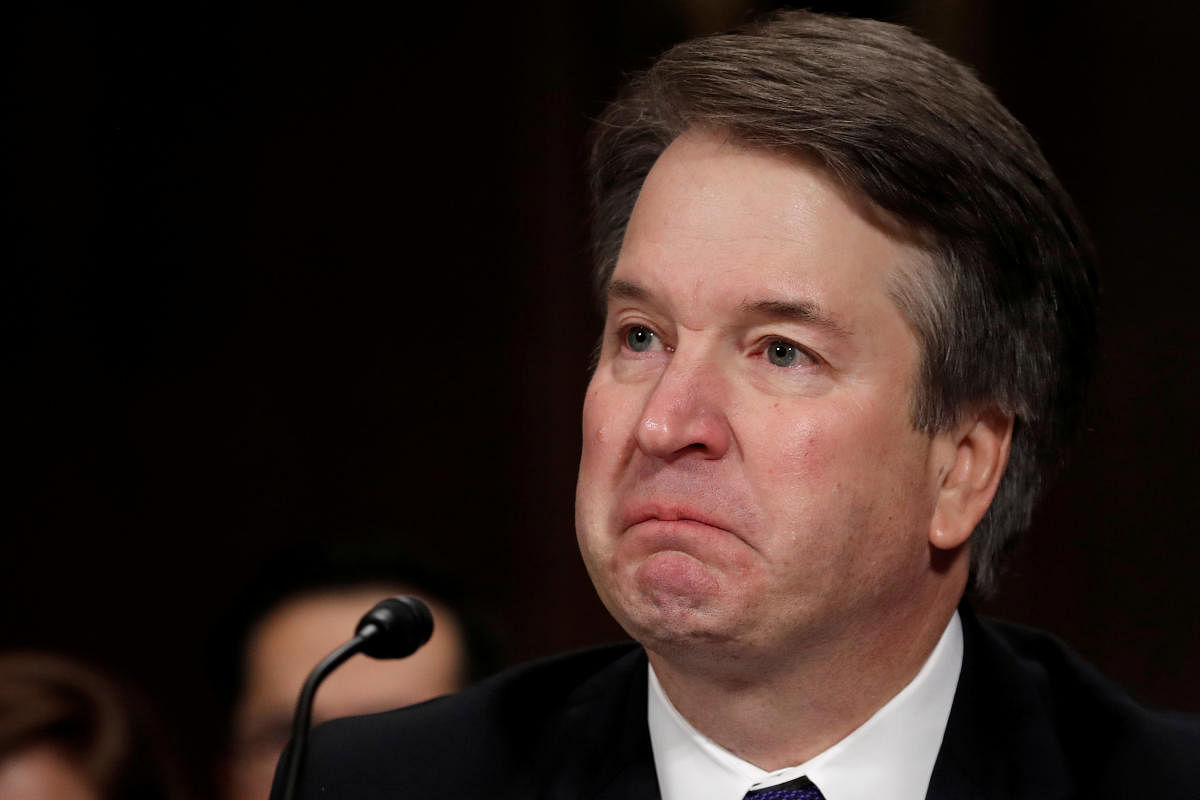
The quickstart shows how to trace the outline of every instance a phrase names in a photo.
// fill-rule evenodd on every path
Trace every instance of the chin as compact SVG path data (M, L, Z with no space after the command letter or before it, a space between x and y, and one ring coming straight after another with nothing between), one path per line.
M745 616L740 592L726 597L716 585L688 586L683 590L676 584L648 584L644 575L639 575L640 580L634 580L617 589L613 598L604 600L612 614L630 636L652 651L667 652L679 648L695 648L698 643L712 646L738 640L738 633L746 627L739 623Z
M649 552L629 547L627 541L604 555L583 547L584 559L601 600L612 616L629 636L650 650L664 653L679 648L695 648L698 643L710 645L737 640L747 629L746 620L753 617L746 605L754 590L747 586L747 572L728 562L676 550L660 550Z
M725 645L736 643L738 639L728 628L707 617L700 617L692 613L672 614L649 613L643 614L635 612L624 619L618 618L629 635L648 650L677 660L685 658L705 657Z

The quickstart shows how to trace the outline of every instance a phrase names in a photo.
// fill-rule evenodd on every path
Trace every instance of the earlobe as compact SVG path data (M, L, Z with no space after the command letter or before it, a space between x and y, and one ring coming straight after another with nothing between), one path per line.
M996 409L969 415L956 428L938 435L945 438L939 469L940 483L929 534L931 545L942 550L951 550L965 543L991 503L1008 459L1013 427L1013 417Z

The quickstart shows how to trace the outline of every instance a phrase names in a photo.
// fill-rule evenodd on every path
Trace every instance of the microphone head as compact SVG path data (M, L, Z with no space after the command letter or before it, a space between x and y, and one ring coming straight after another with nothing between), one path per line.
M412 596L396 596L381 601L360 620L356 629L357 634L366 638L360 651L374 658L386 659L405 657L412 654L429 640L433 631L433 617L426 604Z

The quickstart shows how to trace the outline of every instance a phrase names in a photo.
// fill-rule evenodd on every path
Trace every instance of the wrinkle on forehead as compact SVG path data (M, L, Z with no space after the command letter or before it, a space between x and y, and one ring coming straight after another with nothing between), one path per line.
M690 127L672 141L671 146L680 141L696 142L709 145L713 155L759 155L778 160L782 165L803 167L818 177L824 186L835 194L863 220L899 244L929 254L937 250L936 234L881 206L872 199L864 189L849 180L811 151L801 148L790 150L762 147L746 142L727 129L714 126L701 125Z
M785 151L757 147L740 139L729 130L711 126L695 126L686 130L672 142L697 143L715 156L759 155L778 160L782 166L800 167L808 170L813 180L838 198L864 222L888 238L903 251L904 257L893 263L887 281L887 292L921 345L923 360L931 331L937 330L948 310L943 306L951 291L943 282L954 279L941 268L937 238L933 232L920 227L877 204L859 187L851 183L813 154L803 150ZM811 214L832 199L822 196L823 202L798 203L790 206L791 211ZM797 238L784 235L742 236L741 241L797 242ZM695 236L698 241L719 242L723 238L701 232ZM780 206L776 214L782 217L787 206ZM746 210L743 205L735 210Z

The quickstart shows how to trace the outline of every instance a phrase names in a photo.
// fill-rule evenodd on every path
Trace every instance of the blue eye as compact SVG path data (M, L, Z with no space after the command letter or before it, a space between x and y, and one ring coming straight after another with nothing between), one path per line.
M649 350L652 346L656 335L649 329L643 326L636 325L629 328L625 335L625 342L630 349L636 352L643 352Z
M779 340L775 340L768 344L766 350L766 355L771 364L782 367L794 366L801 352L793 345L785 341Z

